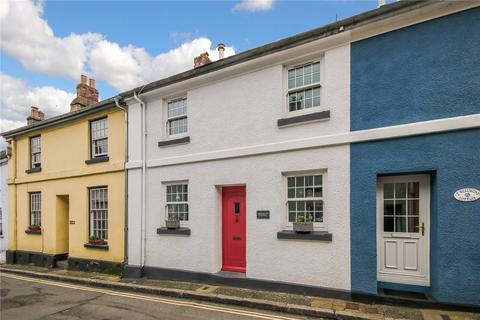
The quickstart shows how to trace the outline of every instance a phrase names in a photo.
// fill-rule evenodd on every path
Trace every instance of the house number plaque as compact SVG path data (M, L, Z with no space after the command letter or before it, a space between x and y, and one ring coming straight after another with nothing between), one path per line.
M480 199L480 190L473 188L464 188L456 191L454 194L455 199L459 201L466 202L476 201L476 200Z
M270 213L270 211L266 210L258 210L257 213L257 219L269 219Z

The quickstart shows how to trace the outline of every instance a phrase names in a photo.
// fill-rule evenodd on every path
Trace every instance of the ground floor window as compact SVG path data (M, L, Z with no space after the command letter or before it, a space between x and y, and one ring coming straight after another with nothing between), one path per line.
M33 192L29 194L30 202L30 225L33 226L41 226L41 193L39 192Z
M188 221L189 212L188 199L188 184L184 183L180 183L176 184L170 184L166 186L166 219L170 221Z
M297 222L305 222L324 223L324 211L323 188L323 174L316 174L314 175L305 175L287 176L287 196L288 218L288 223Z
M89 213L90 229L89 233L90 237L94 237L97 239L108 240L108 187L96 187L89 189Z

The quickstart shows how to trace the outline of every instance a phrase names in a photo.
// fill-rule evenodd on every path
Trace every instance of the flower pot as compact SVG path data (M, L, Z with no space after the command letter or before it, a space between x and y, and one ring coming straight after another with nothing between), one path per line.
M295 231L297 233L309 233L313 232L313 222L293 222L293 231Z
M176 229L180 228L180 222L177 220L165 220L166 228L169 229Z

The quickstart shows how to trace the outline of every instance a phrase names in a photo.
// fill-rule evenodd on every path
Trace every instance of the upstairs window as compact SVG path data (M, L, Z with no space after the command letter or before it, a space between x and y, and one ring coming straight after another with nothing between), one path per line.
M41 166L41 136L37 136L35 137L30 138L30 158L31 168L40 168Z
M30 201L30 226L41 226L41 193L39 192L31 192L33 193L29 193Z
M108 123L107 118L96 120L90 122L90 126L91 152L91 158L107 157L108 153Z
M90 210L89 215L90 225L90 229L89 233L90 237L94 236L100 239L107 241L108 239L108 187L96 187L89 189L89 208Z
M304 110L320 106L320 62L315 62L295 67L288 70L288 108L289 112Z
M323 181L323 175L303 175L301 176L293 176L287 177L287 189L288 222L312 222L320 224L324 222Z
M166 198L167 220L174 221L188 221L189 210L188 201L188 184L185 183L181 184L171 184L166 186Z
M186 133L188 128L187 123L187 99L185 98L169 101L167 105L167 129L169 135L175 135L177 134Z

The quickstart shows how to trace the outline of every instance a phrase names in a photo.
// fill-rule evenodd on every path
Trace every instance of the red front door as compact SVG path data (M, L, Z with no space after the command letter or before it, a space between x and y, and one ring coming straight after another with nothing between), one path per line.
M222 194L222 204L223 244L222 248L223 258L223 266L221 270L241 272L246 272L246 192L244 186L236 186L234 187L223 187Z

